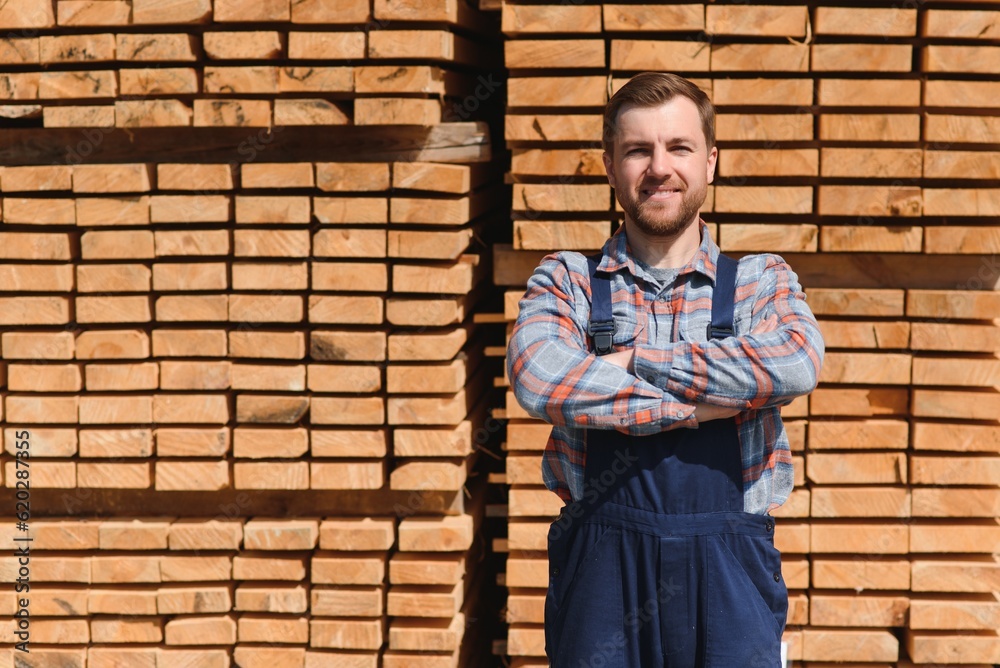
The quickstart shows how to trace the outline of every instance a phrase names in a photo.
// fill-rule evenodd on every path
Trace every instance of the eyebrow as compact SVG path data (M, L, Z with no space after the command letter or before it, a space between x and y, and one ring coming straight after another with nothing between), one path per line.
M622 148L627 148L635 146L647 146L656 142L650 142L650 141L634 139L635 140L624 140L622 143ZM674 137L667 141L668 145L684 144L697 145L693 139L685 137Z

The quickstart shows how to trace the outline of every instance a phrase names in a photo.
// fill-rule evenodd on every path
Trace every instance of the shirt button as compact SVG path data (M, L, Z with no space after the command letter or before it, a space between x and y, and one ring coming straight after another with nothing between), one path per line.
M765 527L768 532L772 531L774 527L774 523L771 521L767 521Z
M559 568L555 565L551 570L552 577L553 576L558 576L560 572Z
M620 424L624 425L627 424L627 418L623 417L621 418L620 419Z
M683 411L677 411L676 413L676 417L681 418L684 416Z
M781 577L780 572L776 572L774 573L773 574L773 578L776 583L781 581Z
M647 376L646 379L648 383L654 384L655 382L655 378L652 376Z

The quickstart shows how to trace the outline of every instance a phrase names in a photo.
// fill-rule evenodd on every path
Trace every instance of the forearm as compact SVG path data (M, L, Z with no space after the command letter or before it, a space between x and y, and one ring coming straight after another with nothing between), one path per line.
M639 379L624 369L584 350L558 340L532 337L530 326L515 329L508 350L508 375L516 400L530 414L554 425L616 430L633 435L646 435L680 427L695 427L694 405Z
M812 391L816 386L824 352L824 341L793 270L776 256L769 256L756 285L750 307L748 331L738 336L704 341L681 341L659 349L649 345L636 346L634 367L638 376L653 384L686 400L739 408L745 410L781 405Z
M701 342L679 342L662 349L644 345L636 346L634 365L638 376L686 400L739 408L745 410L785 404L796 397L809 393L815 388L823 353L823 345L817 327L806 322L796 322L794 326L785 326L766 333Z

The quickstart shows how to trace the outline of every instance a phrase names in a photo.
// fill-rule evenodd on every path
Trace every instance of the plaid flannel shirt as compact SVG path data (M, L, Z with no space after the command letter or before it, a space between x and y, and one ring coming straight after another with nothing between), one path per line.
M788 440L779 412L780 406L815 389L824 353L824 343L797 277L781 257L773 254L751 254L739 260L733 337L708 341L707 332L719 249L700 220L701 244L690 262L679 270L673 283L663 286L630 254L623 226L605 243L599 269L612 273L613 312L617 327L613 340L616 351L634 348L634 374L594 355L587 331L591 300L587 258L576 251L547 254L529 280L507 351L507 370L515 397L528 413L554 425L541 462L544 484L568 503L583 498L587 434L592 429L614 429L630 435L645 435L678 428L698 428L694 415L696 402L740 408L736 420L743 461L744 505L746 512L765 513L785 502L793 486L793 470ZM760 323L774 314L778 325L768 331L757 331Z

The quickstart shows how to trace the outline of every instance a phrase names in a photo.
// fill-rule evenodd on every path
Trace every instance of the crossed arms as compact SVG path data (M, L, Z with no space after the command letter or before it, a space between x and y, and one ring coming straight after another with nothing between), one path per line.
M752 299L750 333L719 340L673 343L663 348L639 343L632 349L601 357L589 353L586 328L589 312L589 280L585 261L577 254L559 253L547 256L529 280L507 352L508 375L518 402L532 415L555 425L613 429L637 436L683 427L695 427L699 421L732 415L742 411L782 405L815 389L824 353L824 342L793 270L777 255L758 255L743 261L759 264L748 273L759 277L754 284L741 283L737 292Z

